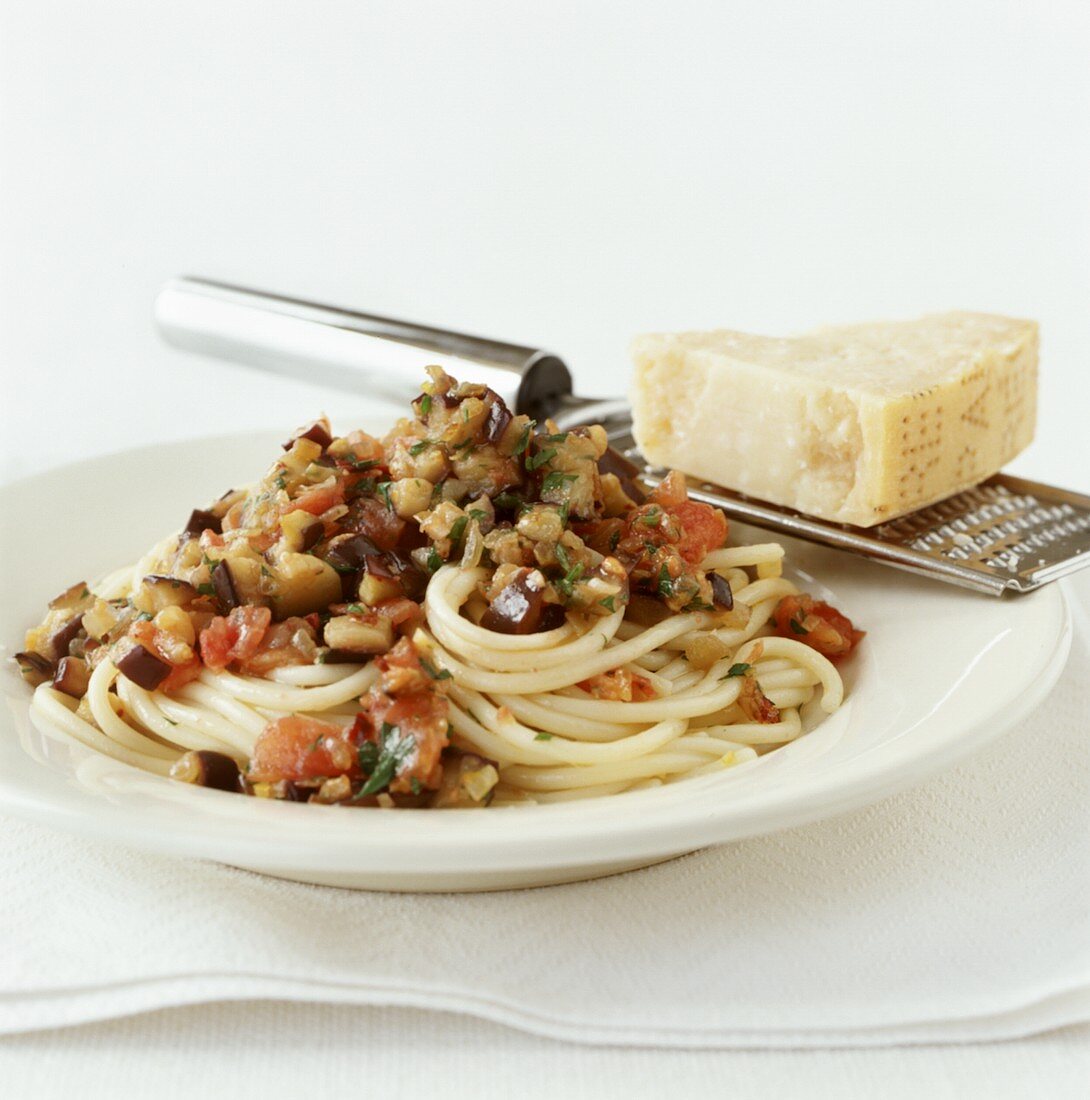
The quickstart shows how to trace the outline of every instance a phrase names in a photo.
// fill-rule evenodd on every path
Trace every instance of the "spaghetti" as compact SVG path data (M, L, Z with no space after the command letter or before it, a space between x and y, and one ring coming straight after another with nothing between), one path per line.
M357 805L461 807L595 797L722 771L798 738L818 714L835 711L845 694L835 662L848 655L862 636L842 614L804 594L782 574L783 548L775 543L726 547L727 525L721 512L689 500L679 474L647 497L595 426L564 433L511 414L495 394L434 371L414 409L382 442L358 432L335 440L323 420L298 433L261 483L223 496L131 568L61 594L18 658L35 689L32 710L60 733L132 766L175 778L266 797Z

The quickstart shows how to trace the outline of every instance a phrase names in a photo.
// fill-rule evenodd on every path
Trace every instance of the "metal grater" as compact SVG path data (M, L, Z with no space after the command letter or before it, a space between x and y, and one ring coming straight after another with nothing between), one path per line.
M558 356L539 350L201 279L183 278L170 281L157 297L155 315L162 336L174 346L353 392L402 399L416 394L425 366L437 363L457 378L487 383L515 409L541 420L551 416L562 428L590 422L603 423L615 448L634 464L633 474L652 488L666 473L647 465L635 445L628 403L619 399L587 399L572 395L570 373ZM999 473L979 485L923 509L870 529L826 522L705 482L690 482L690 495L753 525L847 551L913 573L993 595L1023 594L1090 564L1090 496Z

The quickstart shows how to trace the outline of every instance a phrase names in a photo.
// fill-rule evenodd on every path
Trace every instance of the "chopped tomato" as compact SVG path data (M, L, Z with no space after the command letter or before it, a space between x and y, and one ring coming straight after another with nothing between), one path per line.
M287 512L301 510L316 516L320 516L331 508L344 503L344 486L339 481L332 486L321 486L308 490L292 500L281 506L281 512Z
M864 631L857 630L849 619L828 603L813 600L809 595L803 593L798 595L785 597L779 601L773 616L774 627L777 634L806 644L833 660L847 656L865 635Z
M600 699L629 702L650 700L656 698L655 690L648 679L625 669L615 669L579 682L578 686Z
M440 759L443 749L449 744L448 701L444 695L434 690L424 690L396 696L392 696L375 688L360 700L364 710L357 718L353 730L353 736L382 745L395 729L399 744L408 748L398 756L396 770L388 786L390 793L414 793L414 787L437 788L442 778Z
M245 661L253 656L259 648L271 622L272 614L268 608L245 605L233 609L227 617L217 616L200 633L200 653L204 664L213 669L221 669L236 661Z
M292 617L269 627L262 637L258 646L250 655L240 659L240 671L248 675L265 676L276 668L309 664L313 664L317 649L317 629L308 621L309 618Z
M670 509L682 528L682 534L678 544L678 551L685 560L693 565L698 565L710 551L721 548L726 541L728 529L726 517L720 510L700 502L686 501Z
M757 679L750 671L743 676L742 690L738 699L738 704L744 715L749 721L765 724L773 724L780 721L780 711L767 697L761 688Z
M329 778L347 774L357 778L361 775L356 746L351 742L350 731L320 720L293 715L278 719L266 726L256 740L247 776L254 782L275 782L283 779L294 780Z
M424 668L419 654L408 638L402 638L388 653L376 659L375 664L381 675L381 686L383 691L390 694L402 694L426 691L435 683Z
M668 509L672 509L688 500L688 495L685 477L680 471L672 470L648 496L650 501Z
M407 634L423 623L424 615L422 606L414 601L406 598L393 598L377 604L374 609L377 614L389 620L401 633Z

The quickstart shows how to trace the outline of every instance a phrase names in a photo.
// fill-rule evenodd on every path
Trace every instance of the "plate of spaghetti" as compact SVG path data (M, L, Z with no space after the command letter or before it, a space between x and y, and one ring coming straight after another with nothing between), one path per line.
M7 718L0 742L0 800L10 812L128 843L311 882L386 889L486 889L574 880L648 864L702 846L801 823L874 799L917 780L997 733L1042 699L1061 669L1070 631L1055 585L1013 605L944 589L815 547L729 524L720 511L689 498L679 472L646 492L596 424L565 430L515 414L486 386L458 382L434 368L407 414L337 434L324 417L303 426L278 447L265 434L176 444L108 456L5 488L4 514L24 518L4 532L4 629Z

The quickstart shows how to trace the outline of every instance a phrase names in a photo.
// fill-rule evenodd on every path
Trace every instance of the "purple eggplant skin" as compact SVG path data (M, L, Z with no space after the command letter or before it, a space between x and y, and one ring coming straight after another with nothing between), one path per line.
M495 443L500 439L513 418L511 411L501 397L489 388L485 393L492 398L487 420L485 426L485 439L489 442Z
M48 645L54 660L58 660L69 654L70 645L79 635L82 628L83 614L77 614L71 618L49 636Z
M52 686L56 690L77 699L82 698L86 693L89 681L89 673L86 662L78 657L66 656L61 659L53 678Z
M546 603L543 589L532 588L527 584L525 576L517 576L497 594L482 617L479 625L483 628L499 633L514 635L522 635L540 632L558 627L564 620L564 611L559 605Z
M601 474L613 473L617 477L623 491L638 505L645 502L647 494L636 480L640 472L640 468L612 447L608 447L606 451L598 461L598 469Z
M43 655L34 651L22 651L14 654L13 658L19 666L23 678L34 687L51 679L55 673L55 664Z
M229 562L221 559L211 568L211 582L217 598L223 607L229 611L239 606L241 602Z
M150 691L155 691L171 672L172 666L155 655L141 645L135 645L116 661L117 670L138 686Z
M318 444L323 451L332 443L333 438L323 425L318 421L314 421L302 430L298 432L282 445L282 450L288 451L298 439L305 439Z
M708 576L712 591L713 601L717 607L727 610L731 610L734 604L732 591L727 581L717 573L711 572Z
M194 750L186 753L175 762L171 769L171 777L178 780L213 789L239 793L245 793L245 783L238 763L231 757L225 754L209 750Z
M217 534L222 534L222 522L221 518L208 511L200 509L193 509L182 532L183 535L198 539L205 530L210 530Z

